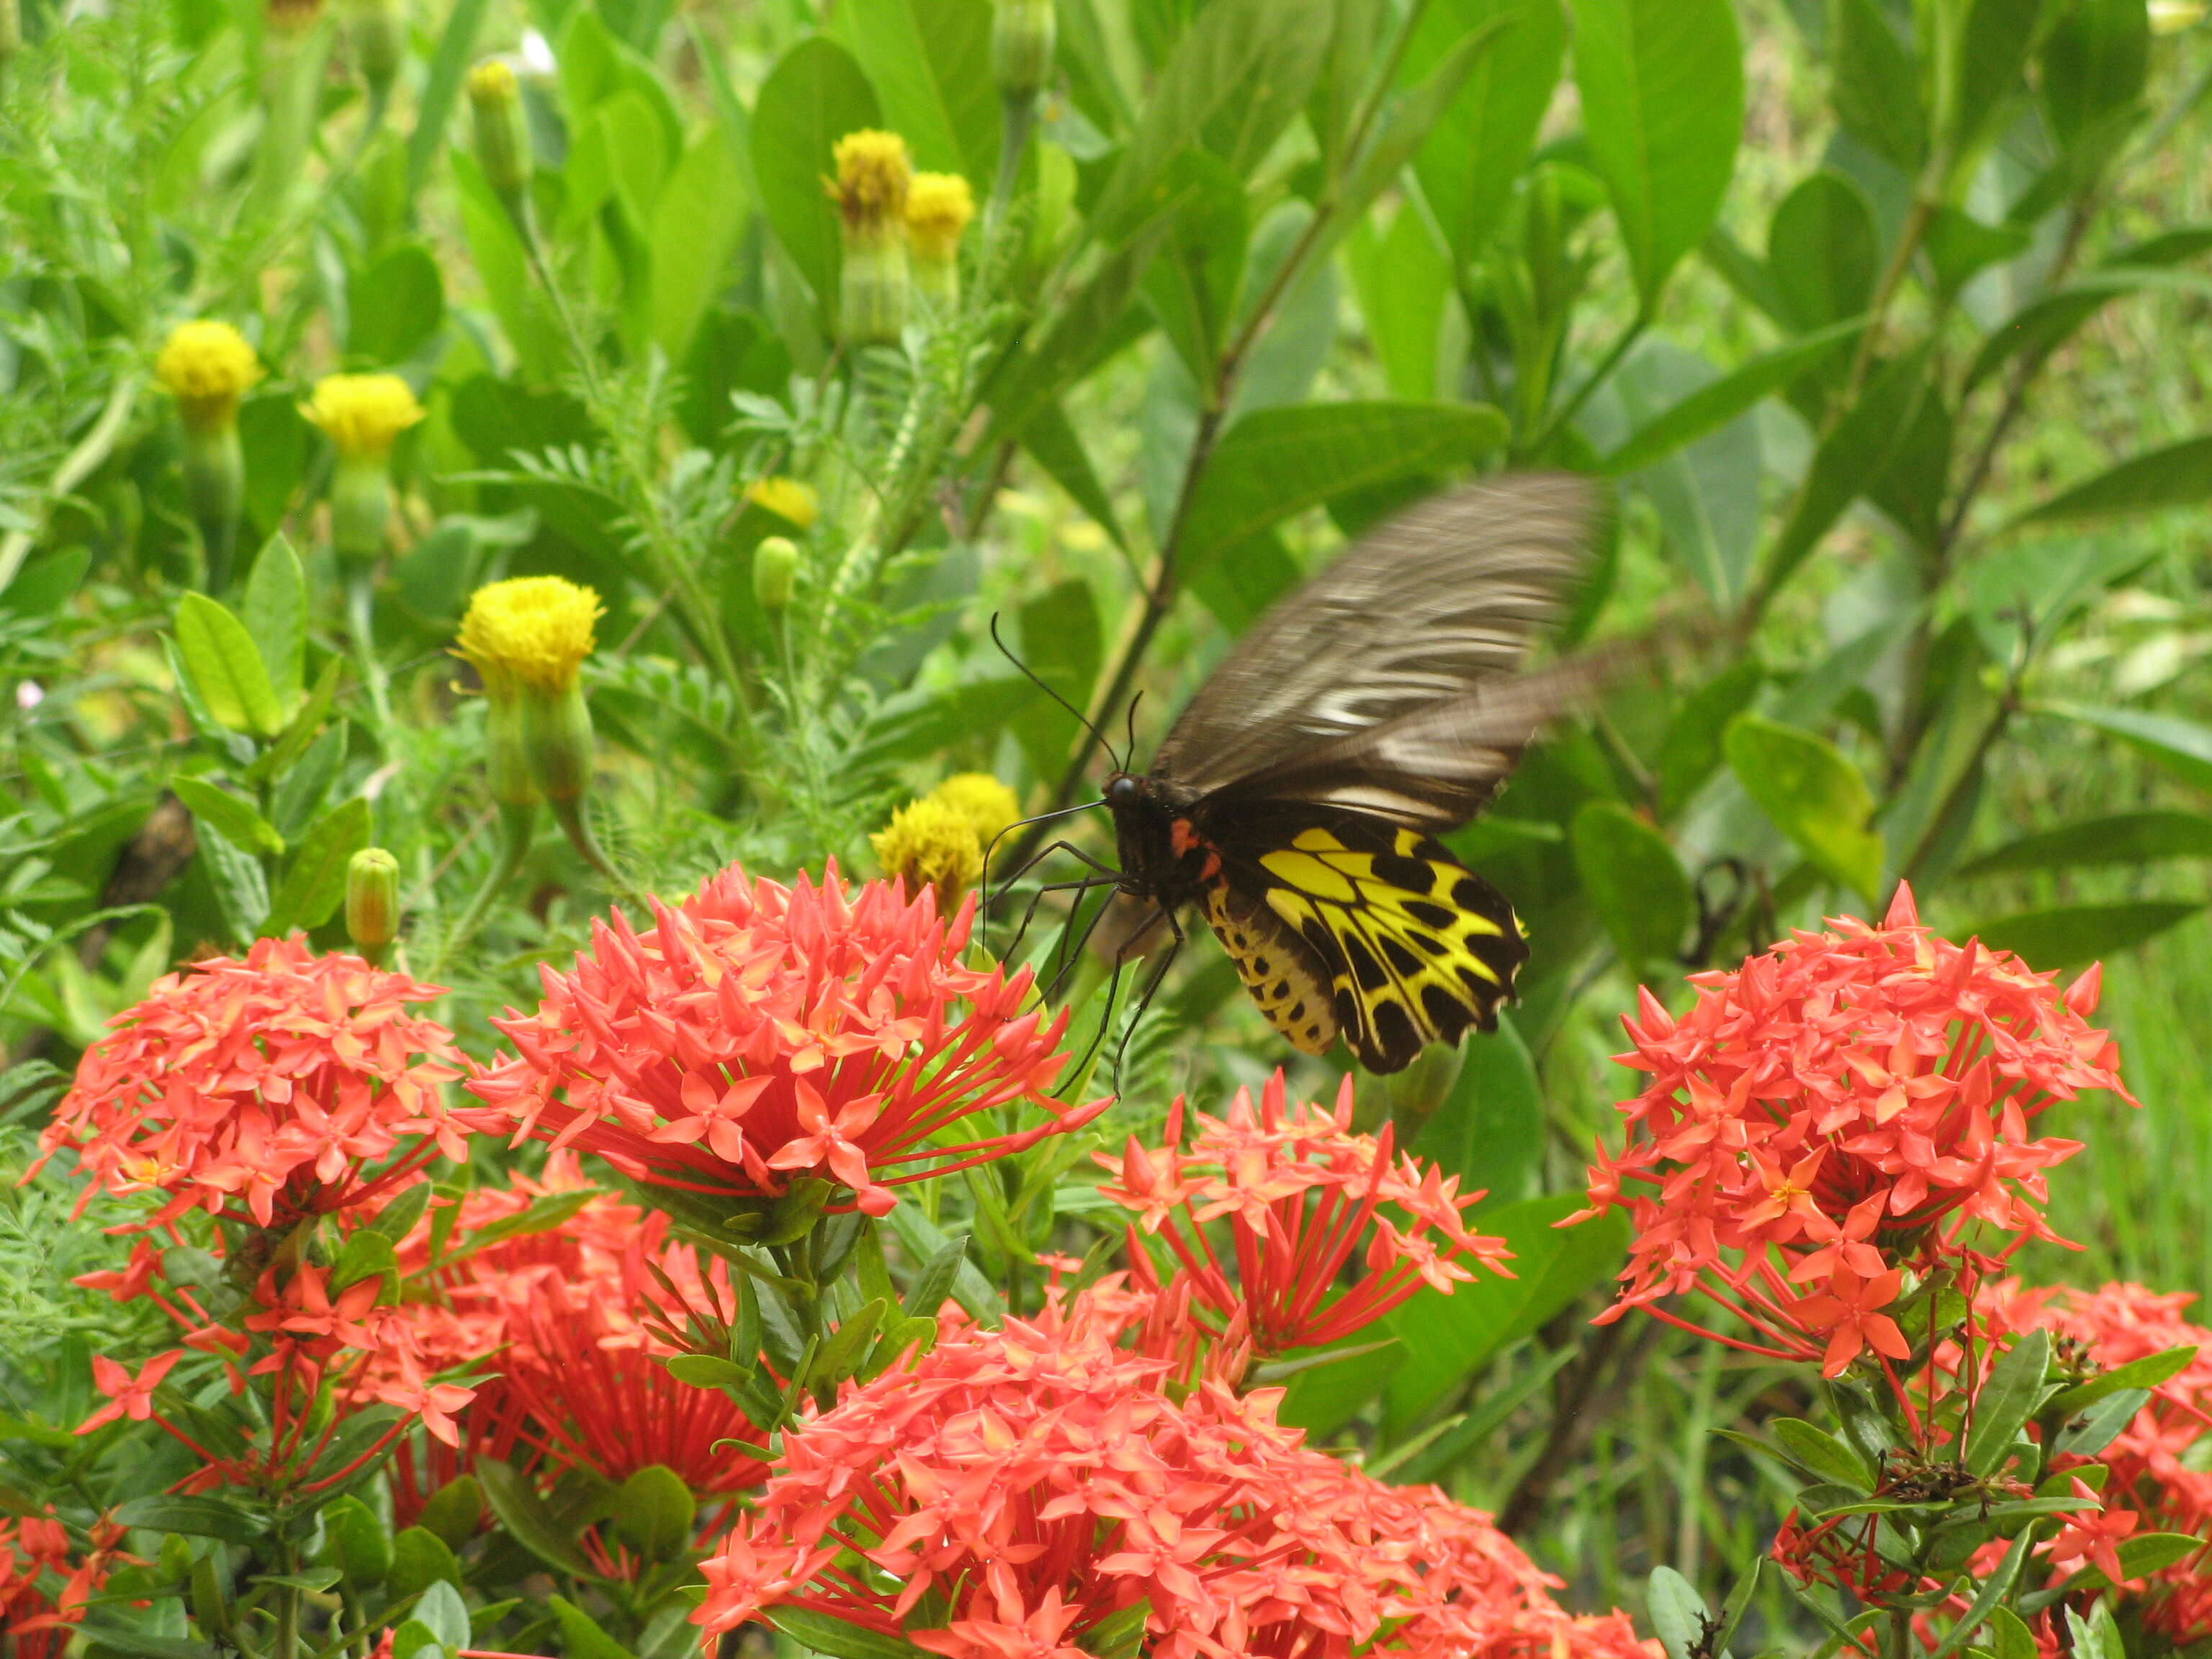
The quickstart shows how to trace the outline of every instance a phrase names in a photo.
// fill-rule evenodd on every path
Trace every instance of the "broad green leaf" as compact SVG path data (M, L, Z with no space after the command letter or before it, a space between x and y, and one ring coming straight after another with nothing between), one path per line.
M179 600L176 614L176 642L192 685L210 714L224 726L266 738L283 732L287 718L252 635L233 613L203 593L187 591Z
M1282 520L1346 493L1398 478L1454 471L1501 445L1508 434L1499 413L1484 405L1378 400L1288 406L1255 410L1236 422L1217 447L1195 489L1179 549L1179 569L1187 574L1268 530Z
M153 1635L110 1619L104 1612L89 1613L80 1628L88 1652L95 1656L108 1654L127 1656L129 1659L217 1659L222 1650L210 1643Z
M476 57L476 40L489 0L456 0L448 13L414 118L408 140L406 181L410 200L419 193L442 146L447 124L462 87L468 67Z
M1761 523L1762 447L1757 422L1744 415L1637 472L1633 483L1656 511L1668 552L1722 608L1732 608L1746 591ZM1715 380L1714 369L1702 356L1659 340L1647 340L1623 365L1612 383L1631 422L1650 422L1656 411L1678 406Z
M288 538L281 532L264 545L249 575L243 597L241 623L255 643L278 705L289 718L299 704L303 691L307 615L306 580L300 558Z
M1666 836L1624 804L1594 799L1583 804L1573 822L1572 846L1577 870L1585 894L1611 936L1624 966L1634 975L1670 966L1694 917L1695 903L1689 880Z
M465 1547L477 1531L486 1507L482 1485L474 1475L462 1474L446 1484L429 1498L417 1517L417 1524L444 1540L449 1547L458 1551Z
M832 148L837 139L854 131L883 125L876 94L851 54L825 37L803 39L783 55L760 88L752 115L751 152L764 213L781 245L813 290L821 316L835 318L842 255L835 209L824 192L823 181L834 173Z
M572 1528L564 1528L532 1486L505 1462L488 1459L478 1462L475 1472L483 1487L484 1494L501 1525L526 1549L557 1571L578 1578L596 1579L595 1569L574 1543Z
M1927 391L1930 345L1924 342L1875 372L1854 404L1833 426L1815 453L1793 509L1767 556L1767 582L1777 587L1792 574L1855 499L1879 478L1912 429L1920 402Z
M2176 811L2145 811L2090 819L2016 839L1975 859L1959 870L1960 878L2118 865L2132 867L2163 860L2179 858L2212 860L2212 817Z
M1861 774L1834 744L1818 734L1748 712L1737 715L1727 727L1723 744L1731 767L1746 793L1826 877L1856 891L1871 904L1878 900L1885 858L1883 836L1869 827L1874 815L1875 801Z
M2014 94L2023 91L2022 71L2040 34L2040 19L2049 0L1969 0L1959 36L1955 65L1957 88L1952 101L1952 154L1954 169L1978 158L1978 149L1993 129Z
M2100 960L2132 948L2196 915L2204 908L2203 902L2139 901L2118 902L2065 904L2019 913L1983 923L1975 932L1987 948L2013 951L2036 969L2045 971Z
M2107 732L2139 750L2182 781L2199 790L2212 793L2212 728L2179 717L2128 709L2102 709L2065 705L2045 705L2044 710Z
M1858 316L1866 307L1873 292L1881 254L1873 211L1863 191L1844 173L1825 168L1811 173L1790 191L1776 210L1769 233L1768 262L1782 304L1800 330L1819 330Z
M2147 256L2167 254L2171 247L2138 248L2108 267L2086 274L2026 305L1991 329L1978 349L1963 380L1964 390L1971 392L2016 357L2039 363L2107 302L2149 289L2171 289L2197 295L2212 291L2212 283L2198 273L2164 269L2165 261ZM2192 257L2199 250L2192 247L2175 258Z
M1372 125L1372 133L1337 195L1336 207L1310 257L1319 258L1357 222L1382 191L1399 181L1404 169L1472 77L1518 20L1513 16L1499 15L1462 33L1422 79L1387 98Z
M2075 521L2197 505L2212 495L2212 436L2199 436L2136 456L2064 490L2052 499L2014 520L2014 526Z
M281 856L285 846L283 838L251 803L196 776L176 775L170 780L170 788L197 818L245 848Z
M1604 458L1602 471L1615 477L1642 470L1692 441L1726 425L1764 399L1822 366L1855 340L1863 324L1855 319L1810 333L1746 362L1723 376L1710 381L1637 428L1627 440Z
M376 1589L385 1582L393 1562L392 1540L384 1524L361 1498L347 1495L323 1506L324 1541L319 1559L338 1569L346 1582L356 1590Z
M1476 63L1420 146L1413 162L1422 191L1455 262L1470 264L1487 242L1512 192L1559 78L1565 41L1565 17L1559 0L1430 0L1407 46L1401 80L1407 85L1434 70L1470 31L1504 17L1510 25Z
M2137 1358L2104 1372L2084 1382L2062 1390L2048 1402L2047 1410L2070 1415L2109 1395L2124 1389L2153 1389L2188 1367L2198 1357L2196 1347L2185 1345Z
M652 248L649 338L674 361L683 361L706 310L726 285L728 262L744 224L745 190L730 145L718 128L710 128L694 140L679 158L654 200L648 234Z
M965 174L980 200L991 185L1000 149L1000 112L991 67L993 9L989 0L847 0L833 12L833 33L857 59L881 100L888 124L907 139L917 169Z
M1121 243L1163 204L1164 179L1175 157L1195 143L1223 159L1239 177L1246 176L1304 104L1322 67L1333 36L1334 9L1328 0L1213 0L1182 34L1156 82L1135 130L1089 219L1090 233L1111 246Z
M1752 658L1735 663L1690 695L1677 709L1662 739L1657 764L1662 817L1671 820L1724 761L1723 736L1729 720L1748 706L1766 678L1764 665Z
M1607 189L1644 311L1649 315L1668 275L1683 255L1699 244L1714 219L1730 178L1743 118L1742 50L1731 0L1580 0L1576 8L1575 72L1591 161Z
M1917 173L1928 150L1927 118L1921 100L1919 72L1911 52L1887 21L1881 0L1835 0L1829 11L1832 98L1841 125L1870 149L1907 175Z
M546 1598L560 1631L563 1652L572 1659L635 1659L630 1651L608 1634L587 1613L556 1594Z
M1179 156L1166 173L1164 185L1177 206L1166 221L1166 234L1143 280L1143 292L1169 338L1200 386L1210 386L1217 378L1222 344L1233 314L1243 273L1249 231L1245 191L1241 179L1218 156L1194 149Z
M1705 1655L1704 1637L1710 1617L1704 1598L1692 1583L1672 1567L1662 1565L1654 1569L1647 1583L1646 1604L1654 1632L1661 1641L1668 1659L1699 1659Z
M1786 1417L1774 1419L1768 1425L1787 1458L1814 1478L1864 1493L1872 1492L1875 1482L1865 1462L1842 1441L1803 1419Z
M2144 0L2078 0L2059 9L2042 46L2039 88L2045 117L2062 145L2071 147L2111 116L2134 105L2142 96L2148 73L2150 30Z
M1420 1130L1410 1150L1445 1174L1460 1176L1462 1192L1484 1192L1483 1212L1532 1196L1541 1166L1547 1121L1541 1088L1533 1058L1510 1012L1500 1012L1497 1030L1482 1042L1465 1045L1462 1066L1448 1096Z
M1553 1224L1584 1205L1579 1194L1533 1199L1484 1212L1480 1231L1505 1239L1512 1251L1513 1280L1483 1273L1474 1282L1457 1285L1449 1297L1426 1287L1391 1314L1385 1328L1406 1345L1406 1358L1391 1376L1386 1394L1386 1420L1396 1430L1418 1419L1506 1346L1532 1333L1586 1291L1617 1270L1626 1249L1626 1218L1617 1212L1562 1231Z
M673 1559L690 1540L697 1508L695 1498L680 1477L664 1465L653 1464L636 1472L623 1483L613 1498L613 1527L617 1537L649 1562Z
M354 273L348 284L348 356L380 367L401 362L410 357L435 335L445 316L443 282L437 262L428 249L416 243L400 243L386 250L365 269Z
M325 921L344 897L347 866L354 854L371 844L372 812L368 800L356 796L333 809L304 833L292 855L263 927L265 933L280 938L295 928L313 929Z
M462 1568L453 1551L443 1539L418 1524L401 1530L393 1539L387 1583L389 1594L396 1599L416 1595L440 1583L459 1587ZM420 1602L414 1616L422 1617Z
M264 1536L265 1528L258 1517L234 1504L212 1497L159 1494L129 1499L118 1506L110 1518L123 1526L155 1532L170 1532L214 1538L233 1544L253 1544Z
M2000 1606L1992 1609L1988 1622L1994 1659L2036 1659L2039 1650L2033 1634L2021 1617L2009 1607Z
M1409 204L1400 206L1385 231L1376 232L1370 218L1362 220L1352 231L1346 244L1346 262L1371 341L1390 392L1398 398L1430 398L1438 392L1440 335L1452 290L1451 270L1423 216Z
M829 1656L830 1659L920 1659L926 1650L902 1637L886 1634L848 1622L816 1609L785 1604L764 1609L762 1616L780 1632L817 1654Z
M1989 225L1947 204L1936 209L1923 242L1940 291L1946 298L1954 295L1985 266L2017 257L2033 240L2029 232L2015 225Z
M441 1577L430 1583L411 1612L410 1617L426 1626L448 1651L456 1654L471 1638L471 1621L468 1611L459 1592L458 1577Z
M203 860L223 920L234 939L241 942L251 940L263 930L270 913L270 902L266 872L258 858L220 831L210 827L198 840L198 856Z

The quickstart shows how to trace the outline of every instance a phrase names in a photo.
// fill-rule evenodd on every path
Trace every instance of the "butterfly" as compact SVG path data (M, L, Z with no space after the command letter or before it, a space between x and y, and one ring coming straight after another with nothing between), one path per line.
M1529 949L1510 902L1437 839L1485 808L1544 724L1589 693L1595 673L1586 659L1521 672L1532 639L1558 612L1582 568L1595 511L1589 486L1566 475L1518 474L1474 484L1431 499L1385 523L1263 614L1192 697L1145 772L1115 770L1102 791L1115 826L1121 895L1150 906L1146 928L1195 905L1227 951L1262 1015L1298 1050L1320 1054L1340 1036L1370 1071L1397 1072L1431 1043L1456 1043L1471 1026L1492 1030Z

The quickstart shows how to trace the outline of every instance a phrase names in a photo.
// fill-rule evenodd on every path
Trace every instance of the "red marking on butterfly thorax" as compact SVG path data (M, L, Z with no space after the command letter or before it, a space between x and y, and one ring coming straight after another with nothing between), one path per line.
M1185 858L1194 853L1204 853L1204 860L1197 878L1209 882L1219 873L1222 860L1218 851L1207 841L1195 831L1188 819L1178 817L1171 821L1170 827L1170 847L1178 858Z

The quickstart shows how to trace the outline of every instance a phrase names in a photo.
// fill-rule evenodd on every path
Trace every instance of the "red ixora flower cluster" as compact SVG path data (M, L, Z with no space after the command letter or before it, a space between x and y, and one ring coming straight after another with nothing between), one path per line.
M1182 1150L1184 1101L1174 1102L1159 1148L1146 1148L1132 1135L1120 1158L1094 1155L1120 1181L1101 1191L1139 1217L1128 1230L1128 1256L1137 1284L1158 1291L1154 1265L1139 1233L1161 1236L1174 1255L1194 1304L1249 1334L1253 1348L1266 1355L1340 1341L1387 1314L1426 1283L1444 1292L1474 1276L1462 1257L1509 1278L1505 1243L1470 1231L1460 1212L1482 1198L1407 1157L1393 1162L1391 1127L1374 1138L1352 1131L1352 1080L1344 1079L1334 1112L1304 1103L1286 1106L1284 1073L1279 1069L1263 1087L1256 1113L1249 1090L1236 1094L1224 1119L1197 1115L1198 1135L1188 1152ZM1234 1274L1206 1233L1205 1223L1228 1218ZM1345 1265L1364 1240L1364 1276L1333 1296Z
M724 1393L683 1383L658 1362L694 1310L726 1319L733 1308L726 1265L666 1239L666 1217L596 1194L551 1226L512 1231L533 1204L590 1192L573 1154L554 1152L541 1180L516 1174L506 1188L478 1188L461 1199L444 1263L429 1267L434 1218L427 1214L398 1248L401 1270L434 1287L432 1297L401 1304L419 1346L438 1369L482 1362L496 1370L459 1417L459 1438L449 1447L434 1440L393 1463L396 1510L410 1518L441 1486L488 1457L550 1473L579 1465L616 1484L652 1465L669 1468L699 1497L726 1497L757 1482L763 1470L725 1443L763 1437Z
M714 1635L781 1606L809 1608L954 1659L1083 1659L1083 1643L1111 1620L1142 1618L1153 1659L1342 1659L1354 1651L1483 1659L1649 1659L1623 1615L1580 1620L1557 1607L1548 1579L1486 1517L1426 1487L1391 1487L1304 1444L1273 1416L1279 1390L1240 1396L1211 1381L1179 1397L1161 1387L1167 1363L1121 1350L1083 1300L1000 1330L961 1329L915 1364L847 1389L839 1403L787 1437L787 1467L768 1482L752 1514L703 1565L710 1593L695 1619Z
M1563 1226L1623 1205L1636 1228L1621 1297L1601 1322L1642 1305L1668 1322L1755 1352L1821 1361L1832 1376L1869 1348L1886 1364L1909 1354L1905 1335L1884 1310L1900 1296L1905 1275L1949 1267L1968 1283L2029 1237L2052 1238L2039 1210L2046 1170L2079 1151L2079 1142L2033 1136L2033 1122L2050 1105L2097 1089L2121 1094L2116 1043L2087 1024L2100 983L2094 967L2065 992L2007 953L1943 940L1919 924L1909 889L1901 886L1881 927L1838 919L1830 933L1801 933L1734 971L1693 975L1698 1001L1679 1021L1645 991L1622 1063L1653 1074L1643 1093L1621 1106L1630 1137L1618 1155L1600 1152L1589 1175L1592 1205ZM1705 1331L1657 1304L1693 1287L1742 1319L1766 1344ZM1974 1229L2013 1238L1991 1254L1972 1248Z
M2135 1283L2110 1283L2090 1293L2067 1289L2029 1289L2008 1283L1995 1288L1990 1323L2003 1330L2048 1329L2059 1342L2062 1358L2079 1355L2103 1371L2183 1346L2195 1349L2195 1357L2177 1373L2150 1390L2150 1399L2113 1440L2093 1456L2069 1460L2075 1465L2103 1464L2110 1472L2098 1497L2102 1510L2074 1514L2045 1550L2056 1567L2095 1565L2143 1601L2143 1622L2182 1646L2212 1636L2212 1558L2202 1548L2140 1580L2128 1581L2116 1548L2127 1536L2157 1532L2212 1537L2212 1331L2183 1316L2194 1297L2189 1293L2159 1294Z
M80 1555L63 1522L49 1515L45 1516L0 1516L0 1633L11 1638L13 1659L58 1659L70 1645L72 1626L82 1621L88 1598L102 1588L113 1565L138 1563L138 1558L120 1553L127 1529L104 1520L90 1528L90 1547Z
M546 995L537 1013L494 1021L519 1052L469 1086L527 1135L599 1154L630 1177L670 1188L744 1198L778 1198L796 1176L816 1176L847 1188L861 1210L881 1216L896 1203L892 1187L1018 1152L1091 1120L1108 1102L1073 1108L1050 1097L1065 1012L1048 1025L1022 1006L1031 1000L1030 975L963 966L972 905L945 924L928 889L910 901L893 884L872 881L849 893L831 866L820 886L750 882L733 866L674 908L654 902L654 925L641 935L617 911L568 975L541 969ZM1043 1111L1044 1123L946 1146L943 1130L979 1112L1023 1106Z
M267 1228L380 1201L440 1153L459 1161L473 1115L446 1109L440 1088L468 1068L444 1026L408 1013L408 1005L431 1000L440 991L344 954L318 955L297 938L257 940L244 960L211 958L160 980L81 1060L73 1085L43 1134L40 1164L64 1146L78 1151L81 1170L95 1186L118 1194L157 1189L170 1197L145 1225L163 1226L194 1208Z

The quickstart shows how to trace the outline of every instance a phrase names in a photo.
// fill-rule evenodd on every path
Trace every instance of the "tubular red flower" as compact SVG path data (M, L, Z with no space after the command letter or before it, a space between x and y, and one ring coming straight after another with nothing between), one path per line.
M1284 1073L1279 1069L1263 1087L1256 1115L1249 1090L1237 1092L1223 1120L1198 1115L1199 1133L1188 1153L1180 1149L1183 1102L1171 1109L1165 1146L1148 1150L1132 1137L1120 1158L1097 1153L1099 1164L1121 1179L1101 1191L1139 1216L1129 1230L1130 1260L1136 1273L1149 1276L1151 1264L1139 1233L1157 1233L1168 1243L1198 1304L1224 1321L1243 1312L1255 1350L1270 1354L1342 1340L1389 1312L1425 1283L1444 1292L1474 1278L1469 1261L1510 1278L1504 1241L1472 1232L1460 1213L1484 1194L1459 1194L1456 1182L1408 1157L1393 1162L1391 1129L1374 1138L1352 1131L1352 1083L1345 1078L1333 1112L1304 1103L1286 1104ZM1208 1239L1205 1223L1228 1218L1234 1274ZM1364 1240L1362 1277L1333 1297L1344 1267Z
M441 993L344 954L316 955L297 937L256 941L244 960L212 958L163 978L82 1057L72 1087L42 1136L40 1164L64 1146L76 1149L90 1180L78 1208L97 1187L118 1194L155 1189L171 1196L144 1226L159 1226L194 1208L270 1228L379 1200L438 1154L459 1161L480 1113L447 1110L440 1087L467 1070L446 1028L405 1011Z
M763 1487L757 1508L703 1565L710 1592L696 1621L720 1633L775 1606L805 1607L957 1659L1066 1659L1107 1620L1143 1607L1147 1653L1164 1659L1246 1654L1276 1659L1346 1659L1357 1650L1433 1658L1575 1654L1646 1657L1623 1620L1572 1620L1551 1601L1548 1580L1484 1516L1428 1488L1390 1488L1304 1444L1273 1417L1279 1390L1243 1396L1208 1382L1178 1399L1160 1389L1167 1364L1115 1348L1109 1332L1127 1322L1126 1307L1097 1319L1083 1298L997 1331L963 1329L913 1364L858 1386L786 1438L787 1466Z
M1826 933L1801 933L1733 972L1692 975L1698 1001L1678 1022L1645 991L1621 1063L1652 1073L1648 1087L1621 1107L1629 1137L1617 1155L1601 1150L1589 1174L1590 1206L1561 1225L1625 1206L1636 1228L1620 1298L1601 1320L1694 1288L1739 1316L1773 1346L1720 1339L1790 1358L1826 1355L1831 1374L1864 1346L1893 1358L1904 1349L1893 1322L1873 1311L1896 1292L1889 1274L1954 1267L1969 1290L1976 1274L2029 1238L2054 1238L2041 1213L2045 1170L2079 1151L2079 1142L2033 1137L2030 1125L2050 1105L2097 1089L2120 1094L2117 1045L2087 1023L2100 983L2094 968L2066 992L2008 953L1949 943L1919 924L1909 890L1902 886L1881 927L1841 918ZM2008 1236L1992 1255L1974 1248L1979 1237Z
M526 1136L599 1154L635 1180L744 1200L781 1197L797 1176L816 1176L846 1187L860 1208L879 1216L895 1205L894 1186L1014 1152L1091 1121L1108 1102L1072 1108L1050 1096L1066 1013L1047 1024L1021 1007L1030 1000L1030 975L962 965L972 905L945 926L927 890L909 902L893 885L872 881L849 894L832 866L820 886L751 883L733 866L675 908L653 902L654 927L640 935L617 911L568 975L541 969L546 994L537 1013L494 1021L519 1052L469 1085ZM1043 1111L1045 1123L952 1143L947 1130L975 1113L1024 1106Z

